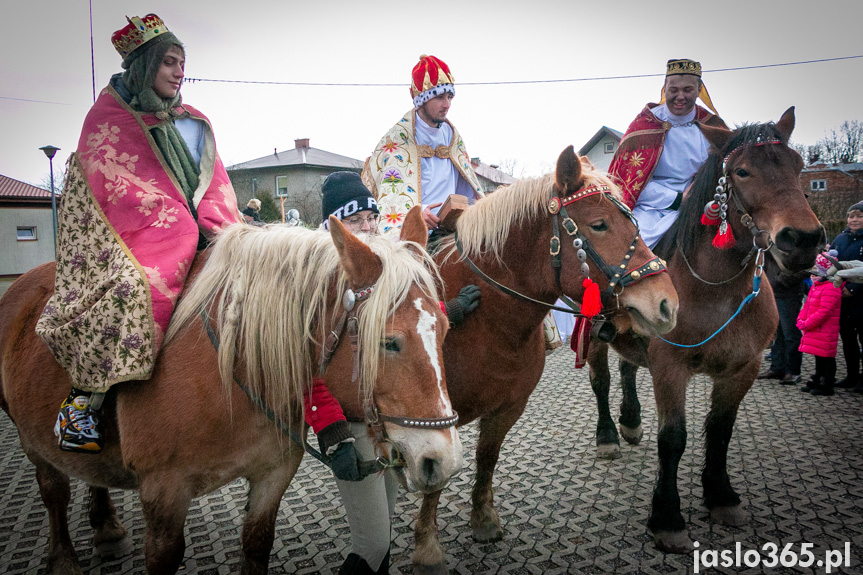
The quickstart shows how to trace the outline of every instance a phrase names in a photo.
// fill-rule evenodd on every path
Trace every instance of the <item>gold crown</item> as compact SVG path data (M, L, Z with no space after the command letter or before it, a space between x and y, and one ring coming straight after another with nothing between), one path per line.
M128 25L112 34L112 42L115 48L124 59L127 56L136 49L143 45L154 38L168 31L163 21L156 14L148 14L143 19L136 16L131 18L127 17Z
M667 69L666 76L681 74L687 74L694 75L701 77L702 73L701 64L695 61L687 59L680 59L678 60L669 60L667 63Z

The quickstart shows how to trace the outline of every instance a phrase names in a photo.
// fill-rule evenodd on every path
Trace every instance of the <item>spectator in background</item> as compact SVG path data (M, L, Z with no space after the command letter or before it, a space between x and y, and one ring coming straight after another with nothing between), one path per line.
M253 197L248 203L246 208L241 211L245 222L250 224L261 221L259 214L261 207L261 201Z
M863 378L861 374L861 356L860 349L863 342L863 288L863 283L845 281L841 286L842 294L840 318L840 335L846 367L846 377L837 382L837 386L843 388L853 388L854 392L863 393ZM857 202L849 208L847 214L847 228L832 241L831 248L837 252L836 260L842 261L863 260L863 202Z
M800 348L801 352L815 355L815 372L807 384L800 391L808 391L812 394L829 396L834 394L837 346L840 328L840 309L841 291L825 277L832 263L822 254L817 257L812 277L813 284L797 319L797 326L803 333ZM831 256L836 253L831 251Z
M802 334L796 324L806 290L805 280L809 273L790 275L782 273L773 259L768 257L766 268L766 274L774 293L779 319L776 336L771 347L771 361L770 368L759 375L757 379L778 379L781 384L793 385L799 382L802 359L802 354L799 349Z

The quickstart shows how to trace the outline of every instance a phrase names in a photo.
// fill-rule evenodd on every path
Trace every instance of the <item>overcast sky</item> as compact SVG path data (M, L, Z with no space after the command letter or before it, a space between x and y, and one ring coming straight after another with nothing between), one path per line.
M863 4L860 0L823 0L817 3L782 0L730 0L715 2L530 0L390 2L305 0L165 1L92 0L96 93L120 67L120 58L110 43L111 33L125 25L125 17L156 12L187 47L186 77L253 81L399 84L391 87L314 87L196 82L182 86L184 100L202 110L214 124L219 151L227 166L293 147L296 138L310 138L313 147L364 160L379 139L411 106L409 92L410 72L420 54L433 54L447 62L455 78L457 95L449 115L465 140L470 154L492 164L515 160L527 176L547 171L567 144L580 148L603 124L623 132L645 103L658 100L666 59L686 57L699 60L706 71L703 77L718 110L729 125L778 119L789 106L796 106L795 143L812 144L846 120L863 119L863 58L735 71L717 70L863 55L860 26ZM62 164L76 147L82 122L93 100L88 0L2 0L0 7L0 174L36 184L48 175L48 162L37 148L50 144L61 148L54 165ZM470 86L459 83L571 79L650 74L658 77L515 85Z

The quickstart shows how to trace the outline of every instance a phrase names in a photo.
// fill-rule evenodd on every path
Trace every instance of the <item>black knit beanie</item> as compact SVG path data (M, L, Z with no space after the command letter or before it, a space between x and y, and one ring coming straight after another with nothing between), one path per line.
M334 215L341 220L345 219L361 211L368 210L379 213L377 202L368 189L362 182L360 175L355 172L347 171L339 171L331 174L325 179L322 185L322 212L323 220L326 221L330 215Z

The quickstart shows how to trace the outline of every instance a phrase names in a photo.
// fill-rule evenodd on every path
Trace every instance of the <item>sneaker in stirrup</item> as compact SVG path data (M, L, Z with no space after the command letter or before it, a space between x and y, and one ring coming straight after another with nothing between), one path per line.
M61 406L55 426L54 432L58 439L60 449L66 451L96 454L101 453L103 441L98 428L99 423L96 412L90 408L90 396L76 390L73 390Z

